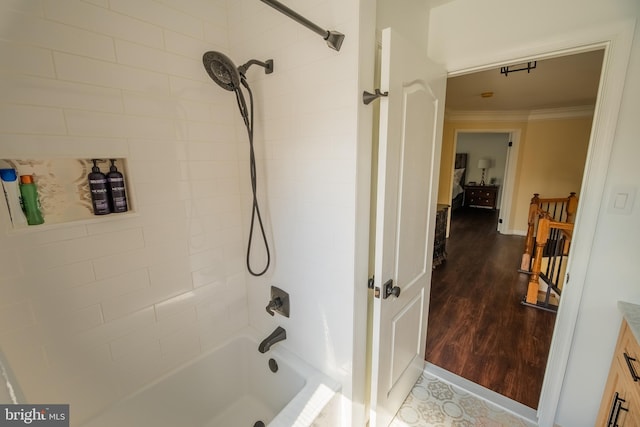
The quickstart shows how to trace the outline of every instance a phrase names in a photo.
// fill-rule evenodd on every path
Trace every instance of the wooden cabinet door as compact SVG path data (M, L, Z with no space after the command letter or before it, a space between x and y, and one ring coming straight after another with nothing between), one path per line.
M637 361L627 361L624 356L636 358L639 352L638 344L628 326L624 320L620 333L610 371L608 380L605 388L601 405L595 425L599 427L640 427L640 381L634 381L632 370L639 371Z

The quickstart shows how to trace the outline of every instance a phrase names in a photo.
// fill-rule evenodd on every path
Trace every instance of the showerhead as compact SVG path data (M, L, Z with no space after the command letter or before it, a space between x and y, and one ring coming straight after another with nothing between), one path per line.
M232 91L236 90L240 88L240 76L237 68L230 58L220 52L210 51L203 54L203 62L205 69L209 75L218 85L227 90Z

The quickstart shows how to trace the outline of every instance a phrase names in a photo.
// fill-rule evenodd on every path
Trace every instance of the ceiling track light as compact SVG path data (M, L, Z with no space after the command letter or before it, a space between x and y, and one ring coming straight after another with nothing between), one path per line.
M527 71L529 74L531 70L536 68L537 64L537 61L530 61L525 64L519 64L511 66L501 67L500 72L500 73L505 75L506 76L510 73L521 71Z

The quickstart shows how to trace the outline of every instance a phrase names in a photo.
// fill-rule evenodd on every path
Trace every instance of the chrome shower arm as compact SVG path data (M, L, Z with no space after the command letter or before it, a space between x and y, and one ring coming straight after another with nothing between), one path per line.
M330 31L322 28L278 1L276 0L260 0L263 2L311 30L320 35L326 40L329 47L339 52L345 35L336 31Z

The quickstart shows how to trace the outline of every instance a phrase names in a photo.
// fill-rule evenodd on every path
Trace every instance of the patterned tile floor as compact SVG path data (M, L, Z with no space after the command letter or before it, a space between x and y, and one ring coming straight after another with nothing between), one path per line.
M422 375L401 407L393 421L390 427L410 427L414 426L425 427L534 427L535 425L500 408L485 400L478 397L425 372Z

